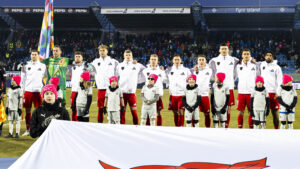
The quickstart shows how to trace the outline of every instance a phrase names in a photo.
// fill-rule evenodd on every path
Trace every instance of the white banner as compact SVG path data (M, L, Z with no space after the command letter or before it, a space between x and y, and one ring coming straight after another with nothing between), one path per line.
M9 168L12 169L91 169L118 169L116 168L127 169L131 168L138 169L192 169L202 168L209 169L247 169L258 169L267 167L273 169L300 169L298 153L300 152L300 130L272 130L228 129L172 127L159 127L124 125L114 125L53 120L48 128L40 138Z
M191 9L189 8L101 8L101 13L104 14L189 14L191 13Z

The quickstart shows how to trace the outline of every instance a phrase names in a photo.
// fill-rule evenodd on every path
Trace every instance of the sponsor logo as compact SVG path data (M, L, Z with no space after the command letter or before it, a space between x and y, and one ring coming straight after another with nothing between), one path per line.
M210 169L263 169L271 166L267 166L266 163L267 158L264 158L264 159L252 161L246 161L233 164L212 163L210 162L191 162L185 163L179 166L158 165L146 165L129 168L132 169L199 169L203 168ZM118 169L120 168L104 163L103 161L99 160L100 165L105 169Z

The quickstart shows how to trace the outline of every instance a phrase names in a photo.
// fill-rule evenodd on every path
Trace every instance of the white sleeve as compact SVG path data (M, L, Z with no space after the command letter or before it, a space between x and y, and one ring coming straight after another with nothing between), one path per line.
M93 92L92 87L89 87L88 95L92 95Z
M26 65L24 65L21 70L21 79L20 86L23 92L24 91L25 93L25 88L26 74Z
M283 77L281 68L278 66L277 67L277 72L276 76L277 84L278 84L277 88L279 88L282 83L282 79Z

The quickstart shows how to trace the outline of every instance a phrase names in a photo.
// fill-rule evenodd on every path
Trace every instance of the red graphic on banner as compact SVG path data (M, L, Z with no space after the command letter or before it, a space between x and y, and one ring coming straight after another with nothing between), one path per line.
M236 163L231 165L227 164L210 163L200 162L195 162L185 163L180 166L176 166L158 165L149 165L134 167L130 169L263 169L268 167L270 166L266 166L266 162L267 158L264 158L264 159L253 161L248 161ZM103 168L106 169L119 169L119 168L109 165L101 161L99 161Z

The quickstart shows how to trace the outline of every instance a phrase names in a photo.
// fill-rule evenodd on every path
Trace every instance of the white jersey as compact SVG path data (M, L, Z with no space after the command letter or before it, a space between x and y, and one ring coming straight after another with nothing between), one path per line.
M79 87L81 75L82 73L88 71L88 67L86 63L84 62L81 64L75 64L75 62L73 62L73 64L69 67L68 71L70 72L71 76L71 84L72 88L71 91L73 92L77 92L78 87Z
M265 111L266 109L266 98L270 97L269 96L267 90L265 89L262 91L258 91L254 89L251 95L251 98L253 98L253 111Z
M80 87L78 87L77 92L78 90L76 101L76 106L79 107L85 107L87 103L87 98L90 94L91 97L92 93L92 87L90 87L86 90L87 89L83 89Z
M238 93L241 94L251 94L255 87L255 83L256 77L259 73L257 65L250 62L252 61L248 61L246 65L242 60L241 64L238 64L236 67L236 78L238 78L239 79L238 84Z
M108 56L104 59L102 57L95 59L92 63L93 68L94 66L94 71L96 84L98 89L107 89L110 84L109 83L109 78L113 76L116 76L118 61Z
M282 89L282 87L280 86L277 93L277 96L282 98L282 101L288 105L291 105L293 101L294 97L297 97L297 93L295 89L292 89L289 91ZM280 112L287 112L286 108L284 106L280 106ZM295 108L294 107L292 111L295 112Z
M156 80L155 86L158 87L159 91L159 95L162 96L163 96L163 83L166 82L166 75L164 71L159 68L159 66L158 66L154 68L150 67L150 65L148 65L143 71L143 75L146 80L145 79L145 83L146 87L148 84L148 80L147 80L149 75L152 74L156 74L158 77L157 82Z
M200 68L199 66L198 71L194 71L193 74L195 74L197 78L197 81L198 87L200 91L200 95L203 96L208 96L209 94L210 86L210 82L212 74L212 70L208 65L204 68Z
M133 64L132 61L127 62L125 61L121 63L120 63L117 68L117 73L119 77L119 86L121 89L123 93L129 93L127 94L134 93L135 93L137 88L137 84L142 82L143 81L142 72L144 69L146 67L139 63Z
M193 106L196 104L198 96L202 95L200 93L200 89L198 85L196 88L192 89L188 90L190 89L187 89L187 86L184 90L185 95L186 99L186 103L190 106L192 107Z
M229 87L230 90L234 89L234 74L235 68L239 60L236 58L228 55L226 56L218 55L220 56L211 59L209 63L209 65L213 72L212 75L212 80L214 80L215 75L220 72L225 73L226 77L224 81L224 84Z
M116 111L120 111L121 99L122 97L123 99L123 95L122 92L120 88L115 89L117 90L112 91L108 88L107 87L105 96L107 99L107 111L109 112Z
M180 67L172 66L172 67L170 71L167 76L168 78L169 83L169 87L170 95L175 96L183 96L184 94L184 90L186 86L187 82L187 77L191 74L190 70L182 65L178 66Z
M14 88L16 89L9 88L7 94L7 103L6 108L7 106L10 111L15 111L22 108L22 91L20 87L18 88Z
M283 78L282 72L280 66L277 65L277 61L275 59L272 63L268 63L265 61L260 64L260 69L261 75L264 79L265 86L269 93L276 93L278 89L282 83L282 76Z
M41 90L43 86L43 78L47 76L47 70L46 65L39 62L40 61L34 62L30 61L22 68L21 73L21 81L20 86L23 91L34 92L41 92Z
M143 94L145 99L149 101L153 100L155 97L155 95L159 95L159 88L155 86L154 86L150 88L146 86L148 85L144 85L142 89L141 94ZM154 110L152 111L156 112L156 102L152 103L154 104L148 105L144 103L143 102L142 109L143 110Z
M214 102L215 104L211 106L215 106L216 110L219 111L223 108L226 102L226 96L230 94L229 91L229 87L227 85L223 84L222 87L219 88L217 84L218 83L214 83L212 87L212 93L214 96Z

